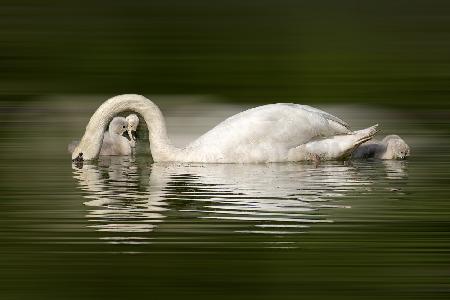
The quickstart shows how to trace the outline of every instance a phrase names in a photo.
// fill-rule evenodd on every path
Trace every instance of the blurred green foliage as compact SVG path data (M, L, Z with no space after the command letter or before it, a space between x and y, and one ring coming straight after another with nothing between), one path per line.
M204 0L124 1L62 1L0 0L0 99L33 99L35 95L66 93L100 93L115 94L129 92L147 94L209 94L236 101L274 101L321 102L405 105L447 106L450 90L450 1L333 1L329 0L307 1L208 1Z

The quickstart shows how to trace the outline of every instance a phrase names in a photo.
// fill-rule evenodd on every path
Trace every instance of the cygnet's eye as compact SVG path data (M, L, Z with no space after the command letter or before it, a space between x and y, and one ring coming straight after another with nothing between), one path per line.
M123 126L123 128L126 128L126 126Z

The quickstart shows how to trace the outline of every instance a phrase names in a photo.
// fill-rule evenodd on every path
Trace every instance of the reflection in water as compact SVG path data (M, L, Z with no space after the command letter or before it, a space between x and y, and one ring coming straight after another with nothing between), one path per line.
M204 220L239 223L239 227L233 227L233 232L272 234L282 235L302 232L315 223L332 222L331 218L323 213L330 208L345 208L345 205L338 205L335 200L358 190L366 190L379 176L390 179L398 179L407 176L405 162L397 161L348 164L338 163L329 163L317 166L296 163L282 164L200 164L156 163L149 165L140 163L128 157L101 158L98 164L88 164L79 169L74 167L74 176L78 181L88 200L84 203L89 209L86 217L92 222L91 227L99 231L122 233L117 237L104 237L111 242L143 242L148 236L135 237L136 233L146 233L154 230L170 217L192 220ZM384 166L385 176L376 171L374 166Z
M386 173L386 178L389 179L402 179L406 177L407 177L407 161L403 160L384 160L383 163L385 167Z
M83 203L91 208L86 217L95 224L90 226L95 228L99 231L131 233L152 231L156 224L162 221L164 217L163 213L166 209L166 204L158 191L153 189L159 187L152 185L145 185L141 184L140 168L132 158L128 157L105 157L100 160L98 165L88 164L83 165L81 169L74 168L74 176L79 182L82 190L88 193L84 197L90 200ZM109 237L108 239L119 240L126 240L135 241L142 238L125 236L123 237Z

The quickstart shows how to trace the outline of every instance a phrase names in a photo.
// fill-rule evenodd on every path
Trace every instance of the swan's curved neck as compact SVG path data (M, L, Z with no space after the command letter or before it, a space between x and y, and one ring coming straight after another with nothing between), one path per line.
M150 100L140 95L132 94L126 94L113 97L104 102L96 111L91 118L88 124L84 135L79 144L72 154L72 159L77 158L81 152L84 160L91 160L97 158L103 141L103 135L105 130L113 117L122 112L131 110L142 115L147 125L149 132L149 138L150 148L154 161L165 161L173 159L179 149L172 146L168 138L164 118L159 108Z

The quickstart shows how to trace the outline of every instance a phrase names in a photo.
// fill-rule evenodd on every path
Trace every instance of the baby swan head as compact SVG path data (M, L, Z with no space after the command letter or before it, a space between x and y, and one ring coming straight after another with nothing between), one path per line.
M126 117L127 124L128 122L127 129L128 135L130 139L130 143L132 147L135 147L136 135L137 128L139 124L139 119L137 115L135 114L131 114Z
M382 141L386 146L386 152L383 158L388 159L404 159L410 156L410 148L404 140L397 135L387 135Z
M121 117L116 117L110 122L109 126L109 130L110 134L114 134L121 135L127 130L128 124L127 120L125 118Z

